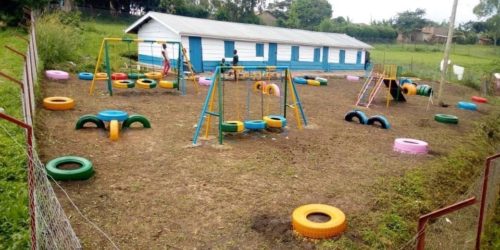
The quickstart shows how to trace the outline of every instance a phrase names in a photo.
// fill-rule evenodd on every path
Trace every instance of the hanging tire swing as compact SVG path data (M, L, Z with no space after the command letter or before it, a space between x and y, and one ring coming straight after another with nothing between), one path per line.
M240 121L226 121L221 124L221 128L222 132L243 132L244 128L244 123Z
M155 80L151 79L138 79L136 82L136 84L137 88L146 89L151 89L156 88L157 84L157 82Z

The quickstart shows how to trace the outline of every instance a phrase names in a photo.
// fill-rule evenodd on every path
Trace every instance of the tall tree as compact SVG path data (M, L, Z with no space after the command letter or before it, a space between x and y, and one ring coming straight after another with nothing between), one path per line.
M490 34L493 38L495 47L497 44L498 39L500 36L500 0L480 0L480 3L474 7L473 11L478 17L483 18L488 18L486 21L488 30Z
M305 29L314 30L318 29L319 24L325 19L330 19L332 15L332 7L330 3L326 0L296 0L291 3L289 17L286 23L288 27L297 28L301 28Z
M428 24L428 20L424 19L423 17L427 12L423 9L418 8L414 11L407 11L399 13L398 14L394 21L394 25L397 30L401 34L405 37L410 39L410 41L413 41L412 33L417 30L422 28Z
M259 23L259 18L255 15L255 11L263 9L267 0L218 0L213 3L217 10L214 17L218 20L233 21L247 23Z
M286 24L285 24L289 17L289 13L290 7L292 3L292 0L279 0L269 4L267 8L267 9L273 16L277 18L277 22L278 26L286 26Z

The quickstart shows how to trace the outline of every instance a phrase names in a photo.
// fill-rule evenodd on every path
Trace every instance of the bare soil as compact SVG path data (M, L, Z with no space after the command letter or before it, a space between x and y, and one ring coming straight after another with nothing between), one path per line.
M473 122L493 107L482 103L478 112L460 110L454 107L457 101L470 99L476 92L463 86L447 85L445 100L452 106L445 108L432 104L427 112L428 97L410 96L407 103L392 103L388 109L385 105L386 90L382 88L371 109L362 109L369 115L383 114L387 117L393 127L389 130L344 121L344 114L352 109L362 82L352 82L335 78L329 80L329 86L297 86L310 126L301 130L297 129L293 114L288 117L289 128L280 133L268 132L225 136L225 146L218 148L216 140L202 141L201 146L191 147L194 130L208 89L201 87L197 95L189 82L186 97L173 90L157 89L146 90L136 89L117 90L112 98L106 94L104 83L100 82L94 96L88 94L90 82L73 79L63 83L47 81L43 84L44 96L67 96L76 99L76 108L70 111L56 111L40 110L38 115L42 123L38 136L39 152L45 162L53 158L68 155L77 155L91 159L96 173L87 181L61 182L63 186L83 213L107 233L121 249L219 248L270 249L313 249L317 243L306 241L293 235L291 227L291 213L298 206L310 203L330 204L343 210L348 219L361 216L373 207L374 186L388 177L401 176L407 171L448 152L465 142L462 136L469 131ZM103 109L118 109L145 116L151 121L152 129L133 128L122 131L118 141L110 141L107 131L95 128L75 130L74 126L79 117L86 114L96 114ZM86 249L110 249L111 244L79 216L60 191L56 190L75 231ZM245 113L246 81L225 90L226 119L235 119ZM394 139L400 137L414 138L427 141L431 149L431 154L418 156L395 153L392 149ZM459 125L451 125L435 122L432 117L438 112L460 116ZM258 103L251 103L253 116L264 110ZM348 228L347 237L354 237L363 228Z

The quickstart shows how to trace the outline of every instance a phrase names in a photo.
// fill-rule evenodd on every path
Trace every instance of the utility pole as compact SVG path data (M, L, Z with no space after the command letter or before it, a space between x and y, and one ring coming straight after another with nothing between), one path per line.
M443 69L441 73L441 77L440 82L438 96L438 104L442 106L443 106L443 87L445 83L448 67L449 55L451 44L453 37L455 19L458 1L459 0L454 0L451 17L450 16L448 35L445 48L443 62Z

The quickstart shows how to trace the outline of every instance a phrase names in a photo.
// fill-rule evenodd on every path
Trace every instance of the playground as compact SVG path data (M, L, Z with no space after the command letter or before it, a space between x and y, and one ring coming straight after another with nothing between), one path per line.
M162 89L116 89L110 97L105 81L96 81L94 95L89 95L90 82L81 80L73 75L65 82L46 80L43 84L43 96L68 96L78 101L73 110L58 112L41 109L37 115L41 126L38 132L39 151L43 161L66 155L78 155L91 160L96 174L88 180L61 183L83 213L102 229L123 249L192 248L302 249L313 248L315 243L298 238L292 233L290 214L297 206L310 203L330 204L342 210L347 215L348 227L345 236L355 243L367 219L362 216L376 207L377 187L388 178L401 176L409 170L420 167L438 157L447 155L458 145L466 143L464 135L473 128L473 123L496 108L489 104L482 104L477 112L433 105L427 111L428 97L410 95L405 103L392 102L388 108L385 97L386 87L374 98L369 109L353 106L364 80L351 81L331 77L327 86L296 85L309 125L298 130L294 111L288 114L288 126L284 130L225 134L223 146L215 139L201 140L198 146L192 146L193 135L209 88L200 86L198 94L188 83L186 96L179 91ZM83 115L94 114L103 109L120 109L132 114L142 114L151 121L151 128L146 129L136 126L123 131L117 141L110 141L106 130L90 128L75 131L75 122ZM85 249L110 249L112 245L83 220L60 191L55 190L75 230ZM226 82L224 92L225 116L228 120L243 116L247 108L248 81L244 80L237 82ZM344 114L356 108L361 109L368 115L384 115L391 123L391 129L382 129L378 126L367 126L344 120ZM428 155L401 154L393 151L394 139L400 137L414 138L428 142L431 147ZM464 86L448 85L445 99L451 104L470 99L472 90ZM436 113L452 114L461 117L458 126L433 121ZM251 105L259 110L279 109L279 102L275 102L271 108L252 100ZM294 77L301 72L292 72Z

